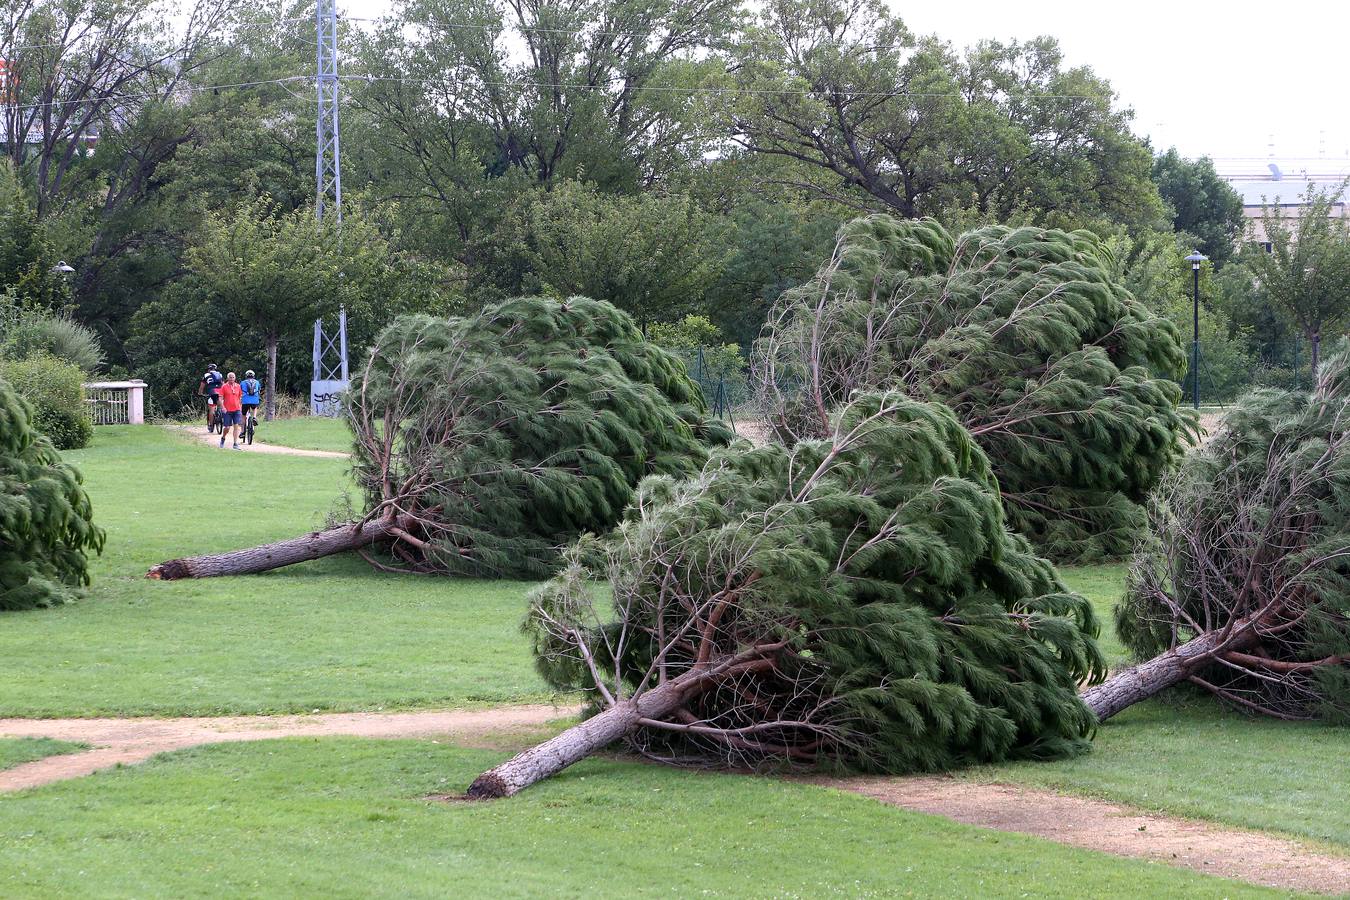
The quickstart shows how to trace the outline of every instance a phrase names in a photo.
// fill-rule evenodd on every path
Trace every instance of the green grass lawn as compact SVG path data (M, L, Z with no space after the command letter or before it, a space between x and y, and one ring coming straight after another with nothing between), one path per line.
M1233 897L1265 895L1260 889L1144 862L1126 860L898 810L855 795L768 779L703 774L629 763L589 761L511 800L473 804L428 801L427 794L457 791L503 755L420 741L329 739L222 745L177 753L145 764L0 798L0 895L31 897L86 896L168 897L225 895L358 897L531 896L954 896Z
M93 565L94 585L86 599L57 609L5 614L0 634L0 715L34 716L251 713L504 703L546 696L518 626L525 609L526 584L377 574L355 558L321 560L261 576L160 583L142 577L149 566L170 557L244 547L321 528L332 505L349 485L342 460L222 452L155 427L98 428L91 449L66 455L83 470L99 523L108 531L107 550Z
M302 449L323 450L347 453L352 449L351 434L344 420L324 417L300 417L266 422L259 420L255 441Z
M41 738L0 738L0 770L6 769L47 757L75 752L87 748L85 744Z

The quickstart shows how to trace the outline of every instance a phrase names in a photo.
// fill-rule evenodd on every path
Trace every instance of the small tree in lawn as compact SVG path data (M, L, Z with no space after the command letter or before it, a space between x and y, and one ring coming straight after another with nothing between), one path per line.
M69 600L77 587L88 583L88 553L101 552L105 534L91 522L91 506L77 470L63 462L47 438L33 427L29 408L6 382L0 379L0 611L55 605Z
M1263 208L1263 225L1271 250L1267 252L1254 246L1248 247L1244 258L1264 289L1271 303L1294 323L1311 345L1314 379L1319 362L1322 333L1340 333L1350 322L1350 219L1332 215L1334 205L1342 201L1350 184L1347 180L1334 188L1320 189L1309 183L1298 218L1292 223L1281 215L1278 199Z
M356 216L349 216L340 229L333 220L317 221L311 208L284 212L265 197L226 214L208 214L196 243L187 251L187 265L215 302L228 306L253 327L264 342L266 355L266 419L275 415L277 354L284 335L301 333L317 318L335 313L349 294L361 291L384 261L388 249L373 226Z
M702 396L676 357L645 341L631 318L607 303L586 299L519 298L462 318L401 317L382 332L354 380L346 408L354 438L353 470L366 502L360 519L322 532L245 550L169 561L151 569L151 577L174 578L257 572L334 553L357 550L379 569L444 574L540 576L555 571L561 546L583 532L607 530L618 520L643 475L692 473L705 460L708 443L726 443L731 434L717 421L705 421ZM387 551L383 559L370 554L372 544Z
M998 490L985 456L947 408L891 394L862 396L841 412L828 439L753 448L745 441L716 452L695 478L649 478L640 488L629 515L609 536L584 538L569 551L563 572L534 593L525 628L533 638L539 670L556 689L583 692L595 714L576 727L480 776L468 790L473 797L508 796L621 738L655 759L743 765L770 763L819 764L888 772L940 769L969 762L1070 755L1084 750L1093 721L1076 694L1077 682L1099 678L1105 668L1095 642L1096 624L1088 601L1065 590L1052 568L1004 524ZM602 599L594 584L606 578L613 592Z
M1285 719L1350 719L1350 348L1343 346L1326 357L1311 395L1259 390L1234 409L1211 441L1188 457L1180 472L1165 481L1151 503L1148 535L1130 570L1125 598L1117 609L1118 632L1142 662L1084 693L1089 707L1101 720L1172 685L1189 681L1237 708Z
M1185 359L1176 329L1138 303L1119 281L1105 246L1090 233L1037 228L984 227L955 238L934 221L871 216L844 225L833 253L812 280L780 297L757 344L752 370L766 418L784 440L827 434L833 410L858 390L897 389L914 398L947 403L989 457L1000 485L1010 522L1052 558L1090 559L1126 555L1143 523L1142 500L1158 478L1179 460L1189 421L1176 409Z

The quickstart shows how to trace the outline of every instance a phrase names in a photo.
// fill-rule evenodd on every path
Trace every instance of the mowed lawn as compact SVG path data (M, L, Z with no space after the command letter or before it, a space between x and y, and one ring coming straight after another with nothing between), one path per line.
M143 577L150 565L172 557L240 548L317 529L350 486L343 460L240 453L215 449L152 426L98 428L91 449L65 455L84 472L98 522L108 533L107 549L93 564L94 584L85 600L55 609L5 614L0 634L0 716L190 715L445 706L525 701L546 696L519 628L529 585L516 582L437 579L376 573L357 558L325 559L265 575L159 583Z
M30 898L79 896L550 897L708 896L741 897L896 896L993 897L1238 897L1275 895L1252 887L1140 861L1120 859L1021 836L977 829L830 790L769 779L699 773L632 763L588 761L510 800L482 803L438 802L427 795L458 791L503 754L420 741L325 739L220 745L181 752L143 764L0 799L0 895Z
M350 431L343 420L333 418L311 417L281 419L270 422L259 421L254 441L293 448L330 451L347 453L351 451L352 443Z

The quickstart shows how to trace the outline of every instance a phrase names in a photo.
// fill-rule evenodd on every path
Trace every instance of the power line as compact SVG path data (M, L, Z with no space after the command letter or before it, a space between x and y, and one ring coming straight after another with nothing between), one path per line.
M107 103L122 100L155 99L163 97L163 92L135 93L109 95L73 100L58 100L27 104L0 104L0 110L29 110L68 105L80 105L92 103ZM315 77L311 75L297 75L274 79L198 86L184 85L175 88L175 92L199 93L224 89L248 88L302 81L310 81Z
M59 48L64 49L78 49L80 45L79 40L72 42L62 42L42 44L35 44L9 47L0 42L0 52L11 53L26 50ZM253 22L239 23L231 27L238 29L269 27L280 24L311 21L311 17L292 18L261 20ZM168 59L173 58L173 53L166 53L159 59Z

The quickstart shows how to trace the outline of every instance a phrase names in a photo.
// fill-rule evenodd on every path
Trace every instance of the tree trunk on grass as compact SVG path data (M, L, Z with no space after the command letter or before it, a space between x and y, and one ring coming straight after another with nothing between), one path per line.
M396 517L385 517L365 523L351 523L298 537L250 548L223 553L170 560L152 567L147 574L147 578L167 580L232 575L253 574L297 563L358 549L389 538L401 530Z
M633 698L620 701L601 713L524 752L477 777L469 787L465 796L471 799L494 799L512 796L527 787L553 775L635 731L643 719L662 719L682 706L686 698L685 692L698 677L693 675L668 682Z
M1257 635L1250 620L1234 623L1233 629L1205 632L1192 640L1151 659L1115 674L1102 683L1089 688L1080 697L1101 723L1127 708L1191 677L1199 670L1223 653L1248 649L1257 642Z

